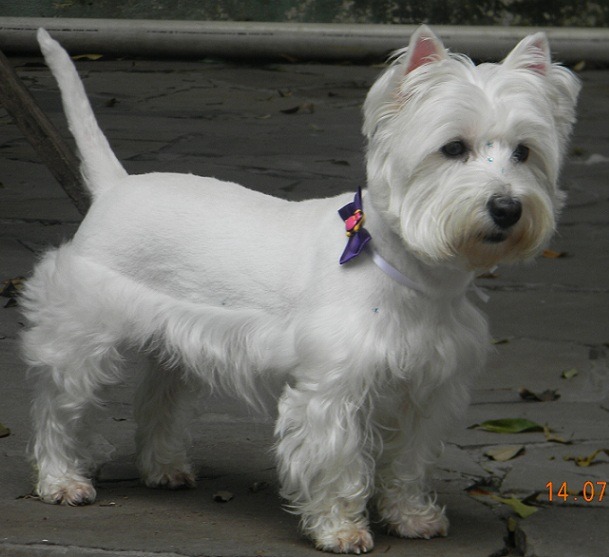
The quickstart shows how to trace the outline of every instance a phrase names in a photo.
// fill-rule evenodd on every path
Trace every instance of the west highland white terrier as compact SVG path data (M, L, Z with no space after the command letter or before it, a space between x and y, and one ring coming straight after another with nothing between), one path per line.
M66 52L43 29L37 33L41 49L61 89L65 113L81 156L83 177L94 201L73 240L45 254L27 284L22 302L29 326L23 337L24 355L36 378L33 453L38 472L37 493L44 502L79 505L93 502L92 465L81 418L100 401L102 387L122 380L124 350L138 350L149 363L136 395L138 465L146 485L173 488L195 484L184 441L188 427L184 402L194 381L221 386L242 396L256 398L256 386L279 374L286 378L276 425L276 453L282 493L318 549L343 553L368 552L373 546L368 517L369 503L392 534L410 539L447 535L448 520L429 488L429 470L449 429L467 409L469 385L483 366L489 342L486 320L467 297L476 272L500 263L531 259L549 242L564 198L556 183L574 119L579 82L570 71L551 62L548 41L542 32L524 38L502 63L474 65L467 56L451 54L428 28L422 25L372 87L365 102L363 131L368 140L366 192L292 203L211 178L165 172L128 176L99 128L78 75Z

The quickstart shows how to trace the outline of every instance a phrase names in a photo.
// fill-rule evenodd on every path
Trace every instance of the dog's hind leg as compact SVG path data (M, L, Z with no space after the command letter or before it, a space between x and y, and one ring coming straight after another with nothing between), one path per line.
M93 502L96 494L90 479L93 468L93 460L89 452L87 417L90 409L100 402L99 395L102 387L120 381L121 358L118 348L120 344L122 326L118 319L113 322L103 313L110 305L107 296L94 296L104 280L96 274L84 272L79 259L60 249L47 253L28 282L20 300L29 328L22 334L22 347L34 384L34 397L31 410L33 430L31 452L38 474L36 491L44 502L77 505Z
M31 449L38 475L36 493L44 502L72 505L81 505L94 502L96 493L91 480L94 463L89 451L89 430L86 419L88 412L98 401L97 396L107 377L106 372L101 370L115 367L119 356L112 350L106 351L101 349L89 357L83 357L82 346L77 341L70 343L53 336L53 332L37 326L24 335L25 346L34 344L36 348L29 351L28 356L32 365L31 372L36 381L34 398L31 412L34 432ZM53 365L40 361L36 364L35 357L43 351L54 352ZM46 341L41 343L41 337L45 337Z
M150 487L164 487L172 489L195 486L195 477L187 456L188 428L193 391L187 383L180 369L163 365L157 362L151 357L142 375L141 382L136 394L134 410L138 427L136 437L138 466L145 484Z

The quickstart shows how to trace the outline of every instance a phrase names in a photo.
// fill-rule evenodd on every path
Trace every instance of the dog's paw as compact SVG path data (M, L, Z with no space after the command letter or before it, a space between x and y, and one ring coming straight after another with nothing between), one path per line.
M90 480L83 479L81 480L68 480L52 482L40 482L36 490L38 496L43 502L51 504L60 504L72 506L78 506L90 504L94 502L96 497L96 492Z
M196 487L196 479L189 466L183 469L159 470L152 473L147 473L143 474L143 480L146 486L151 488L172 489L172 490Z
M399 521L387 521L387 525L389 533L396 536L406 538L420 538L429 539L435 537L445 537L448 533L449 522L444 513L444 509L434 505L423 509L417 509L411 513L407 513L403 514Z
M315 544L317 549L323 551L336 553L361 554L369 552L374 546L373 538L367 528L363 528L356 525L349 525L345 524L339 531L329 531L315 535Z

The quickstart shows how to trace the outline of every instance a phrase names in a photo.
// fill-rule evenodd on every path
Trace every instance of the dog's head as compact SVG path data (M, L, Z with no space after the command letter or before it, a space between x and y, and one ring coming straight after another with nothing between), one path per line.
M372 202L411 252L427 262L453 262L468 268L487 268L499 262L527 259L539 252L552 235L565 196L558 188L557 181L568 138L575 120L575 105L580 86L576 77L567 69L551 62L547 39L542 32L524 38L502 63L474 65L466 56L448 54L441 41L424 25L413 36L408 47L396 54L394 62L372 87L364 104L364 132L368 140L367 166L368 184Z

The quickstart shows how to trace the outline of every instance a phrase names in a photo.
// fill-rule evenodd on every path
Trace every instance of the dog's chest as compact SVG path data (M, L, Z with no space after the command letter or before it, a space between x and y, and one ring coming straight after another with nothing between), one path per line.
M423 380L428 386L438 385L455 376L470 376L479 370L484 362L489 347L487 322L483 315L473 306L466 297L462 296L457 299L446 301L419 299L401 303L386 304L385 308L381 307L372 309L373 316L378 317L372 337L376 338L377 358L382 361L392 377L410 382Z

